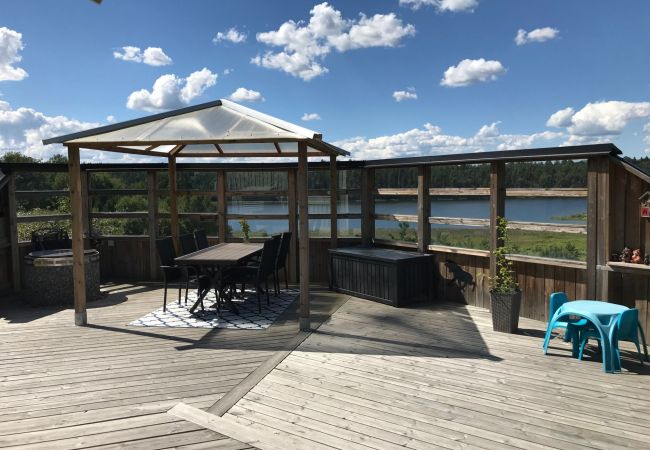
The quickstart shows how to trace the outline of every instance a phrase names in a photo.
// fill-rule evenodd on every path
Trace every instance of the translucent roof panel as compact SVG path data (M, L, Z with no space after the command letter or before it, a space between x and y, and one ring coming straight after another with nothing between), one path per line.
M138 143L205 141L260 139L299 139L304 137L241 114L227 108L218 106L186 114L164 118L155 121L96 135L75 139L71 143L123 142Z
M322 135L311 130L290 123L226 100L219 100L207 103L149 116L44 140L45 145L56 143L112 151L144 151L153 155L169 154L178 144L187 146L180 153L213 153L216 148L195 146L205 144L233 145L229 150L234 153L278 153L274 141L291 148L282 151L292 152L296 141L306 142L313 148L324 153L347 155L346 151L335 147L322 141ZM243 143L266 143L258 147L250 146L243 148Z

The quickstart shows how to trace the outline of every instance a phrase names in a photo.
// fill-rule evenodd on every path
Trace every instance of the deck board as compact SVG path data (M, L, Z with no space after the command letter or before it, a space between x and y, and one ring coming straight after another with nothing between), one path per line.
M650 428L647 423L650 406L650 372L636 361L629 347L624 347L623 373L613 375L602 372L601 362L590 356L581 362L570 358L570 345L554 338L548 356L541 355L544 323L525 319L520 322L521 334L511 335L492 332L489 312L480 308L453 304L431 305L399 309L352 297L324 324L285 359L221 418L219 423L244 423L251 429L268 430L335 448L392 448L579 449L650 448Z
M237 450L251 448L249 445L167 414L170 409L180 402L205 410L233 389L299 333L295 307L291 307L267 330L249 330L130 327L126 324L162 306L162 291L159 285L112 284L102 287L109 294L106 298L89 304L88 316L90 325L86 327L73 327L73 310L0 304L0 448L73 448L211 448ZM340 296L332 300L332 294L325 293L321 302L316 290L315 313L327 318L328 309Z

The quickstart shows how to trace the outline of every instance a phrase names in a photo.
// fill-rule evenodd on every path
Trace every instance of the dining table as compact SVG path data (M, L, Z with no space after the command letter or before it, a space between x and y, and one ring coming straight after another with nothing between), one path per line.
M620 371L620 360L615 357L615 345L616 340L614 334L616 330L616 323L621 313L628 309L626 306L603 301L587 300L577 300L564 303L559 307L549 322L547 328L543 348L544 354L546 354L551 336L552 331L555 327L556 322L566 320L570 317L578 317L583 318L589 321L599 333L601 340L603 368L604 372L613 372ZM574 354L579 338L579 333L573 333L573 344ZM642 327L638 323L639 331L641 335L645 347L645 338Z
M209 276L211 283L210 287L200 292L197 299L190 309L190 313L193 314L198 306L209 292L214 289L217 296L217 301L224 300L233 313L238 314L238 310L232 301L231 296L226 293L222 285L223 272L226 267L238 265L243 263L261 252L263 248L263 244L259 243L221 243L200 250L177 257L175 261L178 265L191 266L199 269L201 273Z

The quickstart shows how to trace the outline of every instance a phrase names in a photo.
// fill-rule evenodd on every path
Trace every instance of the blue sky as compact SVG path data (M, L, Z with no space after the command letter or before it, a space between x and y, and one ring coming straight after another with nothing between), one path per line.
M650 145L650 2L642 0L619 2L584 0L567 1L405 0L333 1L325 4L314 1L150 1L104 0L100 7L88 0L37 1L3 2L0 30L0 152L16 150L44 158L61 149L41 147L39 139L105 123L130 119L156 111L230 97L248 106L324 133L324 138L351 150L356 159L614 141L629 156L643 156Z

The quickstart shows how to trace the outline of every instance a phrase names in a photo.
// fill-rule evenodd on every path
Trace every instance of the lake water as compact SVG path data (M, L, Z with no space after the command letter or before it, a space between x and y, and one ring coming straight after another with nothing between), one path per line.
M507 198L506 203L506 216L509 220L548 223L562 223L585 224L585 220L558 220L559 217L585 213L587 208L587 198ZM489 219L489 201L485 199L448 199L439 198L431 200L431 216L440 217L475 218ZM288 214L288 206L286 197L278 197L268 200L233 198L228 205L228 212L232 214ZM377 199L375 205L376 214L404 214L413 215L417 214L417 203L415 198L400 198L395 200ZM286 220L249 221L253 231L265 229L269 234L285 231L288 225ZM328 197L310 197L309 213L324 214L330 213ZM351 198L339 200L338 213L361 213L360 200ZM310 227L312 231L329 229L329 219L310 220ZM350 229L359 227L361 222L357 219L341 220L340 228ZM396 222L384 221L377 221L376 226L394 228ZM233 220L229 224L236 231L240 229L237 221Z

